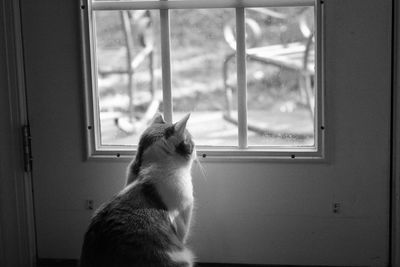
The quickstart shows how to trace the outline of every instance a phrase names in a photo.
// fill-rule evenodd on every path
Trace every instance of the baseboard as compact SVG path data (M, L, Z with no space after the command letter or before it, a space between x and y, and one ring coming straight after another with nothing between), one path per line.
M79 265L79 261L75 259L39 259L38 258L36 267L78 267Z
M206 263L202 262L204 263L197 263L196 262L195 267L337 267L339 266L335 266L307 265L285 265L263 264L243 264L221 263ZM69 259L38 259L37 263L37 267L78 267L79 260Z
M340 267L338 266L331 266L323 265L325 266L319 265L293 265L265 264L243 264L223 263L196 263L195 267ZM352 266L348 266L346 267L350 267Z

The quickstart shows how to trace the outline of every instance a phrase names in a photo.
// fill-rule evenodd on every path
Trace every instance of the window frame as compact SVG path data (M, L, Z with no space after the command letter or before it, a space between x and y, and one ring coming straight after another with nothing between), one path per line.
M98 102L97 87L96 39L93 35L96 31L92 13L101 10L138 10L151 9L160 11L161 37L161 49L162 85L164 108L164 117L167 122L172 122L173 112L171 77L170 37L169 10L173 9L230 8L235 8L237 39L236 37L237 49L236 57L237 63L238 109L238 146L197 146L198 159L204 160L220 160L227 161L238 160L242 161L269 160L325 160L325 155L324 76L324 45L323 40L324 33L322 20L323 16L323 0L217 0L205 0L199 1L193 0L107 1L90 2L92 0L81 0L81 24L82 62L84 69L85 125L87 159L108 159L113 158L130 159L136 152L136 145L101 145L101 133L99 116L94 115L100 113ZM315 22L315 80L314 132L315 147L277 146L247 146L247 91L246 68L245 19L245 9L251 7L284 7L287 6L314 6Z

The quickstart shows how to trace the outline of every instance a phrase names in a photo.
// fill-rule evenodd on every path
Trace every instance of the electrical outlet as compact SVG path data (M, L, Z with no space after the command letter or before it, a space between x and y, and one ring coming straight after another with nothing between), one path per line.
M90 199L88 199L87 201L86 199L86 203L85 206L87 210L93 210L94 208L94 201Z
M334 204L333 202L332 209L333 213L337 214L341 213L341 203L337 202L335 202Z

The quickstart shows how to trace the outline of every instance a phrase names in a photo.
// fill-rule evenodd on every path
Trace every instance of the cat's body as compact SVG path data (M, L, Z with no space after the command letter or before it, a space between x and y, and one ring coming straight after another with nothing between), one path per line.
M85 236L81 257L81 267L89 267L162 266L193 266L193 255L185 246L186 240L190 226L193 204L193 191L190 170L195 153L194 146L189 133L185 129L188 116L174 125L165 123L160 115L143 134L140 141L137 156L128 169L127 185L120 193L96 212Z

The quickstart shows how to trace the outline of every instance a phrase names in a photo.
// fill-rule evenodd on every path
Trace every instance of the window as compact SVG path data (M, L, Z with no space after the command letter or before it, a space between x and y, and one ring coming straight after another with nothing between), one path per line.
M95 156L128 155L136 145L141 132L156 112L162 112L167 121L177 120L190 111L191 117L188 127L193 135L199 151L204 157L275 158L321 158L323 154L323 92L321 7L319 0L202 0L92 1L82 4L84 52L85 56L87 93L87 125L90 154Z

